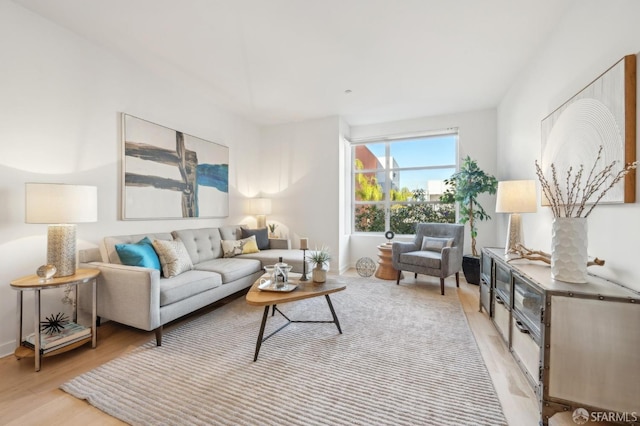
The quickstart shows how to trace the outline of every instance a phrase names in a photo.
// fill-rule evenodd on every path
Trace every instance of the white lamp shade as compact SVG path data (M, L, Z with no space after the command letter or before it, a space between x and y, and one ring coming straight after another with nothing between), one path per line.
M271 200L266 198L254 198L249 200L249 206L250 214L259 215L267 215L271 214Z
M534 180L514 180L510 181L499 181L497 190L496 213L529 213L536 212L537 208L536 197L536 185Z
M26 207L25 212L25 223L70 224L97 221L97 187L93 186L41 183L26 183L25 194Z

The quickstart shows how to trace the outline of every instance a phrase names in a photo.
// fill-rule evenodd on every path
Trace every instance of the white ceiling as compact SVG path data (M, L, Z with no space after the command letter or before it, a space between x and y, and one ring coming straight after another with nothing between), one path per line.
M19 4L90 40L122 54L166 78L179 79L179 85L197 90L220 105L260 124L272 124L339 115L352 125L389 121L495 107L508 88L552 31L574 0L13 0Z

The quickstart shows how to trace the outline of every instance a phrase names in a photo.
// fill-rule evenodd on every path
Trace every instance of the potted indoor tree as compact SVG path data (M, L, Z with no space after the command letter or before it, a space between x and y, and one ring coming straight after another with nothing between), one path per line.
M463 256L463 272L468 283L479 284L480 278L480 270L479 255L476 248L477 226L477 221L492 219L478 202L478 196L484 193L495 194L497 187L497 179L493 176L487 174L477 166L477 162L468 156L464 159L460 170L444 181L448 188L441 200L446 203L458 203L460 215L459 222L463 224L469 223L472 254Z

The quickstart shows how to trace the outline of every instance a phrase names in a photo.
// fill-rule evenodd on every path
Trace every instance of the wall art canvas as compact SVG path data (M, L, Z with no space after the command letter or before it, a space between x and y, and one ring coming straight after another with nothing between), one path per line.
M568 169L573 166L573 177L581 165L585 166L581 181L585 182L598 154L599 148L603 147L601 158L594 172L600 171L615 160L614 173L636 159L636 55L628 55L623 58L586 87L541 121L542 149L541 166L547 179L551 181L550 165L553 163L556 168L559 182L564 187ZM600 203L635 203L635 173L631 172L623 180L606 193ZM549 206L548 200L543 195L541 204Z
M202 139L126 114L122 114L123 138L123 164L122 193L123 219L162 219L227 217L229 209L228 185L229 179L228 167L229 159L229 148L225 146Z

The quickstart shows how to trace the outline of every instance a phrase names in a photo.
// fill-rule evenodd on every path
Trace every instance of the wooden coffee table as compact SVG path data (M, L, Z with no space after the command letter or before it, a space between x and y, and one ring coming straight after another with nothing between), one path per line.
M246 299L247 303L251 305L265 307L259 333L257 340L254 358L254 363L257 359L262 343L292 323L334 323L341 335L342 331L339 322L330 298L329 294L341 291L346 289L346 285L338 278L328 277L325 283L319 284L312 281L307 281L303 282L299 281L301 275L290 273L289 278L289 284L297 284L297 288L294 291L286 292L264 291L259 289L260 279L255 282L247 294ZM334 321L304 321L292 320L278 309L276 305L316 297L325 296ZM264 338L264 332L270 308L272 306L272 317L276 311L286 319L288 322ZM262 278L267 278L266 273Z

